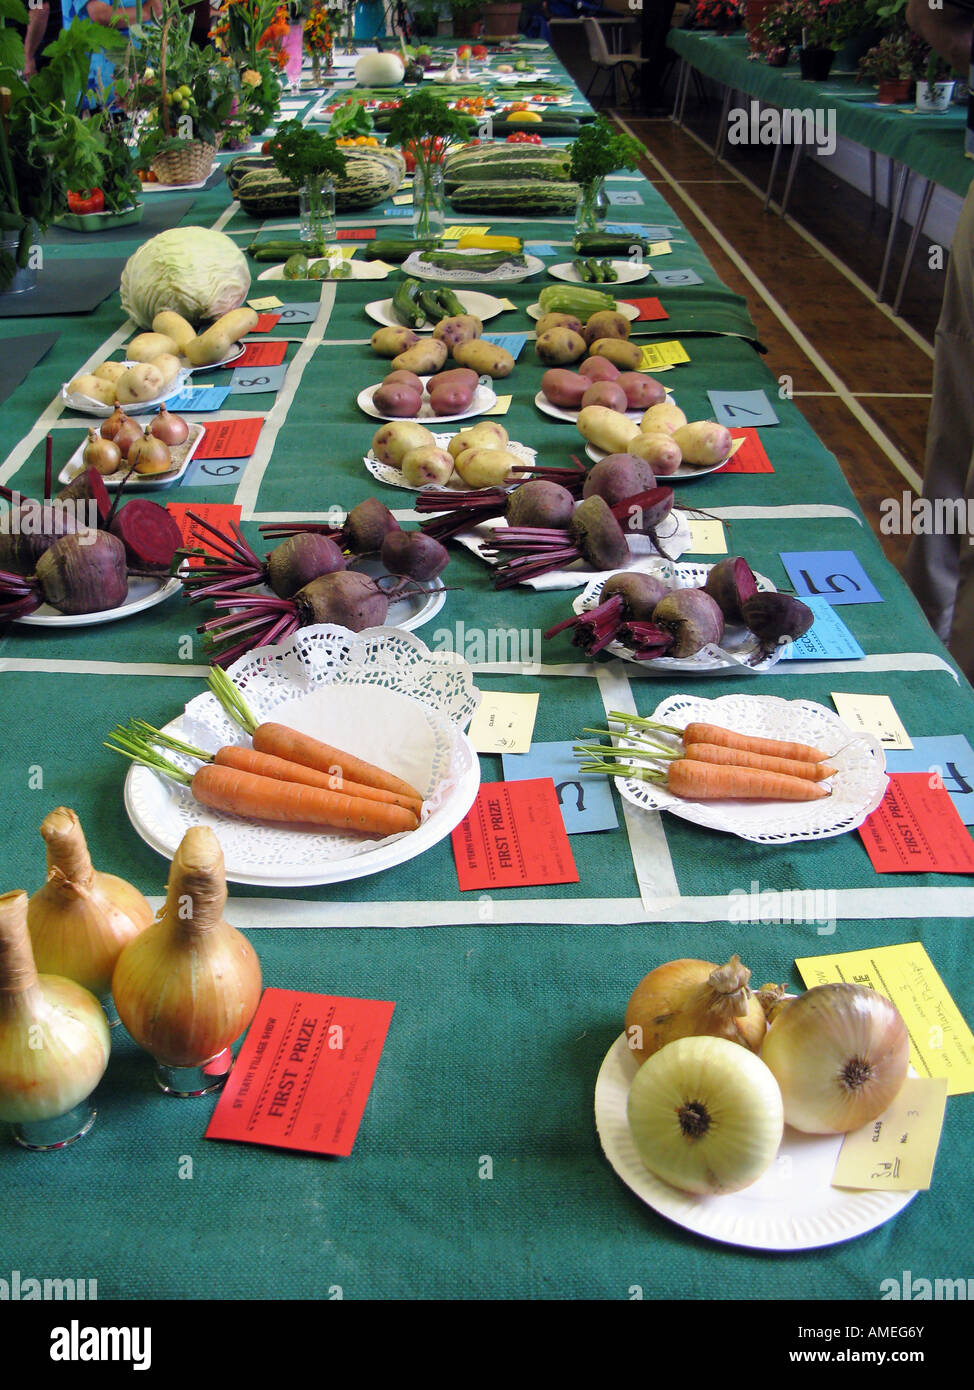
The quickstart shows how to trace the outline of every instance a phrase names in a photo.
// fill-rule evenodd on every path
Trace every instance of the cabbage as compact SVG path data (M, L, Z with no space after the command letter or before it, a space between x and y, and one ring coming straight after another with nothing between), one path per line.
M150 238L127 261L122 271L120 290L123 310L142 328L150 328L156 314L164 310L173 310L195 323L216 318L242 305L250 289L251 277L246 257L234 242L223 233L201 227L191 226L170 229Z

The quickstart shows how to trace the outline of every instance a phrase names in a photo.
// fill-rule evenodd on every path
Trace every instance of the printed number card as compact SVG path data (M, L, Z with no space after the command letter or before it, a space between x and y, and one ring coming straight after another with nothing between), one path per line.
M781 552L781 559L799 597L821 596L836 604L882 602L882 598L868 577L854 551L813 551L809 552Z
M944 1078L908 1077L890 1106L872 1122L845 1135L831 1183L836 1188L894 1191L928 1190L930 1186L945 1113L948 1085Z
M735 392L708 390L707 394L713 407L715 422L730 427L748 426L753 427L779 424L779 420L765 392L761 390Z
M395 1007L393 1003L267 988L204 1135L208 1138L240 1141L327 1155L346 1156L351 1154Z
M213 503L200 503L196 504L169 502L165 507L180 528L183 548L199 548L214 555L219 553L208 539L200 539L194 532L194 525L188 514L190 510L221 532L229 532L231 523L240 523L241 507L237 504ZM189 567L197 567L205 563L204 557L188 559Z
M936 784L944 785L966 826L974 826L974 752L964 735L947 735L938 737L918 737L913 739L913 748L908 750L891 749L886 754L887 771L891 773L912 772L926 772Z

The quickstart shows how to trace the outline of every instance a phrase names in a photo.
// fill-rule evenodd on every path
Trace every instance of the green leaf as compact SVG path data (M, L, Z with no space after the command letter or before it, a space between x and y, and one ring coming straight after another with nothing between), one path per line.
M0 20L11 20L21 23L26 24L29 18L27 9L21 0L0 0Z

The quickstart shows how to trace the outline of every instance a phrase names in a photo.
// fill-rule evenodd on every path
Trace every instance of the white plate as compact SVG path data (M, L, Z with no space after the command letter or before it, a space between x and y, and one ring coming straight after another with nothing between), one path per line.
M459 291L457 297L467 313L486 321L503 312L503 303L494 296L474 291ZM392 298L371 302L365 306L365 312L376 322L383 326L406 326L395 316ZM432 332L436 325L428 322L423 328L413 331L420 332Z
M184 192L203 188L215 170L220 167L218 161L214 161L209 170L202 180L185 184L164 184L160 182L141 183L142 193Z
M56 628L81 627L105 624L126 618L162 603L181 588L181 581L177 578L168 578L164 576L158 580L130 578L128 582L128 596L122 604L115 608L93 613L69 615L61 613L46 603L31 614L12 620L20 624Z
M169 487L183 476L205 433L202 424L192 423L186 440L182 445L174 447L171 452L176 461L175 467L166 473L145 476L135 473L128 478L128 468L124 467L116 473L102 476L102 481L109 490L115 490L128 480L128 488L155 489ZM63 485L67 485L84 469L83 454L87 439L73 453L58 476L58 481Z
M460 414L448 416L438 416L433 413L428 398L425 394L418 417L386 416L376 409L373 403L374 394L381 382L358 393L357 403L364 413L376 419L384 420L417 419L425 423L432 422L440 423L455 420L467 419L492 409L497 401L497 395L491 388L480 385L476 388L469 410ZM424 385L430 378L424 378Z
M628 260L612 260L610 263L617 273L618 279L608 284L599 284L586 281L580 277L572 261L548 267L548 274L555 279L583 285L589 288L611 293L613 286L643 280L649 275L651 267L647 262L636 264ZM623 306L623 312L628 308L632 306ZM596 256L597 261L603 259Z
M570 423L577 423L579 411L559 407L550 401L543 392L539 390L534 399L536 407L553 418ZM628 419L638 422L646 412L647 407L623 412ZM670 389L666 387L668 403L676 403ZM606 454L602 452L601 456L606 458Z
M744 444L744 438L734 441L732 448L727 457L719 463L711 466L694 466L683 464L673 473L659 475L657 481L668 486L671 481L685 482L714 472L722 468ZM607 456L607 452L591 444L585 444L585 453L594 462L598 462Z
M711 700L677 693L661 703L649 718L681 729L691 722L703 721L751 735L804 743L823 750L837 773L830 780L832 796L805 802L731 800L695 803L678 798L660 785L635 779L614 778L621 796L644 810L666 810L693 823L748 840L772 845L830 838L855 829L880 805L886 790L885 755L880 743L870 735L853 733L830 709L810 701L738 693ZM677 750L680 740L660 733L659 740ZM619 734L618 746L625 747L625 734Z
M412 632L429 622L442 610L446 600L446 589L442 579L438 577L428 581L414 581L414 589L407 596L394 599L389 605L385 626L407 632ZM388 576L389 572L377 557L366 556L355 560L348 568L366 574L373 578Z
M632 322L638 318L639 310L633 306L623 302L617 302L614 310ZM527 306L526 311L529 317L536 321L543 317L546 312L558 312L556 311L544 311L538 302ZM595 285L585 286L600 293L608 294L610 298L614 298L611 292L611 287L605 288Z
M633 662L642 670L665 676L690 675L710 676L728 673L740 675L762 674L770 669L783 657L787 644L775 647L769 656L760 658L761 644L747 628L738 623L727 623L719 646L707 646L693 657L683 658L663 657L638 661L622 642L612 642L606 649L612 654ZM674 563L660 559L656 565L646 569L675 589L702 587L713 566L708 563L686 562ZM599 604L602 588L610 576L599 576L572 602L576 615L590 610ZM775 592L775 585L762 574L755 574L759 592Z
M206 810L194 801L188 789L133 764L125 781L124 804L134 829L148 844L170 860L189 826L207 824L218 833L225 857L228 881L270 887L313 886L364 877L409 861L446 838L471 808L480 784L479 758L463 730L480 700L468 665L452 655L430 652L417 637L383 626L355 635L342 628L324 625L303 630L279 646L257 650L231 666L229 672L256 717L279 720L389 768L428 795L428 815L416 831L375 841L350 832L320 832L245 821ZM248 740L208 692L191 701L166 730L195 746L211 749ZM166 754L182 767L195 768L199 764L175 754Z
M353 258L346 261L352 273L344 278L354 280L378 280L387 278L389 273L388 267L384 263L378 262L358 261ZM284 281L284 263L266 268L257 278L261 281ZM286 283L303 284L343 283L341 280L329 278L326 282L312 279L290 281ZM317 259L308 262L310 266L317 263Z
M161 395L146 401L126 404L123 409L127 415L142 414L156 410L158 406L180 393L189 381L190 371L183 367ZM115 405L106 405L87 396L68 392L68 383L64 383L59 397L65 405L79 413L103 418L107 418L114 413Z
M544 262L536 256L525 254L526 268L511 266L506 271L502 269L485 272L468 271L461 267L447 270L439 269L422 260L422 252L412 252L402 264L403 273L420 279L437 281L441 283L496 284L517 283L544 269ZM485 253L472 249L468 251L459 251L454 254L477 256Z
M381 462L370 449L363 461L371 475L379 481L388 485L415 492L440 492L475 491L479 489L472 489L454 472L446 485L431 484L420 488L415 487L407 482L400 468ZM533 465L536 459L536 451L514 441L510 441L504 448L523 459L526 465ZM453 437L453 433L434 434L434 440L437 447L445 450ZM519 485L516 483L504 485L509 489ZM483 491L492 491L487 488Z
M777 1159L759 1180L741 1192L718 1195L688 1194L659 1179L644 1166L632 1139L627 1116L628 1095L639 1066L623 1034L617 1038L601 1066L595 1089L595 1122L604 1154L620 1179L652 1209L686 1229L715 1241L753 1249L792 1251L833 1245L866 1233L892 1219L916 1196L916 1192L891 1192L834 1188L830 1184L844 1136L812 1136L786 1127Z
M236 361L243 356L246 350L246 345L240 341L236 341L231 346L225 356L217 362L199 366L190 365L185 357L180 358L186 369L191 374L195 372L204 372L217 369L230 364Z

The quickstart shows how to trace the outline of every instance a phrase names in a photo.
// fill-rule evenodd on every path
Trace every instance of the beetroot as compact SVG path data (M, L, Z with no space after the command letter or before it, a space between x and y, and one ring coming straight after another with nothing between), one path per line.
M603 603L617 595L622 599L626 620L649 621L656 607L670 591L669 586L656 576L635 570L611 576L602 588L600 598Z
M800 638L814 623L814 613L798 599L790 595L777 592L757 592L743 604L742 617L745 624L761 642L763 654L768 655L779 643Z
M124 546L117 538L105 531L82 531L57 538L38 558L35 576L26 578L10 574L0 574L0 595L5 601L0 608L0 617L7 619L23 616L34 611L46 602L63 614L72 615L106 611L122 604L127 596L128 588Z
M494 532L490 549L494 553L510 550L525 552L499 565L494 577L495 587L502 588L536 577L583 559L596 570L617 569L629 558L629 551L625 534L609 507L601 497L593 496L578 503L567 528L511 527Z
M177 523L164 507L147 499L132 499L117 511L110 524L109 532L123 543L129 567L133 571L170 572L182 539L181 531Z
M387 507L375 498L371 497L355 505L348 514L339 539L342 547L357 555L365 555L380 551L384 540L387 535L400 529L399 524Z
M571 492L560 484L543 480L531 480L519 486L507 498L504 514L510 526L564 527L568 525L575 506L575 500Z
M298 531L275 547L262 561L246 541L239 526L231 521L232 536L228 537L197 514L189 512L194 537L209 544L216 554L206 553L203 563L193 566L184 577L183 586L192 602L267 583L279 597L288 598L317 576L344 568L346 561L342 550L329 536L315 531ZM200 551L184 550L185 555L200 555Z
M583 498L595 494L602 496L611 506L636 494L650 490L655 486L655 477L648 463L634 455L624 453L608 454L590 469L584 485Z
M558 624L544 633L546 639L565 629L573 628L572 643L594 656L619 637L622 626L626 623L646 623L661 600L669 591L667 586L654 576L638 571L628 571L610 577L602 588L598 605L592 609ZM657 628L661 642L668 648L672 643L672 638Z
M606 502L600 497L591 497L584 500L576 507L569 524L569 530L584 558L597 570L618 569L629 557L628 546L624 532Z
M94 503L100 524L106 524L112 511L112 502L102 477L94 468L87 468L78 473L73 480L58 492L55 497L55 502L78 504Z
M636 660L649 660L668 655L676 655L674 648L674 638L670 632L651 622L641 622L636 621L622 624L618 634L619 641L626 646L631 657Z
M447 494L421 493L416 502L416 511L442 513L436 519L420 524L424 533L444 541L484 521L503 515L511 525L557 527L566 527L574 506L574 498L580 495L586 474L579 464L573 468L553 468L535 471L538 475L521 484L509 493L503 487Z
M674 640L672 648L668 654L677 658L693 656L706 645L719 643L723 634L723 616L717 602L700 587L672 590L657 606L653 614L653 623L672 635Z
M320 575L335 572L345 567L345 557L337 544L326 536L310 533L300 533L281 542L266 556L265 569L268 585L281 597L290 597Z
M78 525L78 507L74 502L60 500L41 502L4 491L11 501L11 510L3 516L0 528L0 569L22 575L34 574L37 560L56 539L84 528ZM96 518L92 517L92 525L96 524Z
M449 560L449 553L441 543L419 531L409 532L398 530L387 535L382 545L380 555L383 564L390 573L421 582L432 580L442 572Z
M740 557L729 557L718 562L711 568L703 587L718 604L726 621L743 622L742 608L744 603L758 592L757 581L746 561Z

